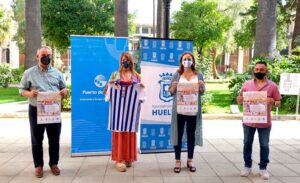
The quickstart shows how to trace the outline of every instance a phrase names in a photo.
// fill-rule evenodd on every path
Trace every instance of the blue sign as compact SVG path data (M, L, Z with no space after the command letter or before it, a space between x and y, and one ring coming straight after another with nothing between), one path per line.
M119 68L119 61L121 53L128 50L128 38L122 38L100 37L86 36L71 36L71 61L72 83L72 144L71 151L72 155L83 155L107 153L111 152L111 132L107 130L109 108L108 103L104 101L105 97L103 92L111 73Z
M169 90L171 84L171 80L178 67L180 58L183 53L187 51L192 52L193 48L192 41L167 39L169 40L150 38L141 38L141 69L142 79L144 83L151 92L147 92L147 99L143 104L143 112L141 118L140 143L140 151L141 153L173 151L173 146L170 142L170 133L172 109L173 98ZM182 146L186 147L186 144Z

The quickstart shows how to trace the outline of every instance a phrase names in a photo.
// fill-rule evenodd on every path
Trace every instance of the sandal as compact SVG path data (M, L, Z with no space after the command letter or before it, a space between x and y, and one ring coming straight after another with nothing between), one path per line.
M181 161L180 160L176 160L175 166L174 169L175 174L176 173L180 173L181 169Z
M116 169L120 172L126 172L126 165L123 163L116 163Z
M126 161L125 160L125 164L127 168L132 167L132 162Z
M187 163L187 168L188 168L190 172L195 172L196 170L196 168L193 163L192 160L188 160Z

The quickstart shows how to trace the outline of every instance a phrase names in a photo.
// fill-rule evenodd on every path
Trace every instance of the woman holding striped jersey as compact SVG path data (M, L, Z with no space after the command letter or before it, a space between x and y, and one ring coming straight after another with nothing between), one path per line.
M137 160L136 132L122 131L112 131L112 160L116 162L116 166L117 170L121 172L125 172L128 167L131 167L132 163ZM122 53L120 59L120 69L112 73L109 80L110 84L119 83L130 83L128 84L136 83L140 83L141 79L139 74L134 70L134 61L132 56L128 53ZM106 87L105 93L108 92ZM126 93L123 90L122 93ZM125 87L122 88L125 89Z

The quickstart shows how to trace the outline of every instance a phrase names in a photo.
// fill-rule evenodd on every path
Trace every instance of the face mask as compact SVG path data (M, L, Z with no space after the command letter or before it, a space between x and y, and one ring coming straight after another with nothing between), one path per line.
M124 62L122 64L124 68L129 68L131 65L131 63L126 61L122 61Z
M188 68L192 66L193 64L192 60L184 60L183 59L182 64L185 68Z
M51 60L50 56L43 56L41 59L41 63L44 65L49 65Z
M254 76L259 80L263 79L265 77L266 73L262 73L258 72L259 73L254 73Z

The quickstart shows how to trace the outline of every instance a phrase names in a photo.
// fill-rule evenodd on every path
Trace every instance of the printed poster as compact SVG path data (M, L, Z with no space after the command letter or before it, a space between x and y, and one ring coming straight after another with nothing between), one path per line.
M198 111L198 90L199 86L198 83L178 83L177 88L177 113L181 114L192 113L197 113Z
M282 73L280 76L280 84L279 86L280 90L280 94L291 95L299 95L300 93L300 81L299 83L300 78L300 74L298 73Z
M259 91L257 92L243 92L243 122L246 123L267 123L267 92L265 91Z
M37 97L37 124L43 124L60 123L61 121L61 97L59 93L55 92L39 92L38 96Z

